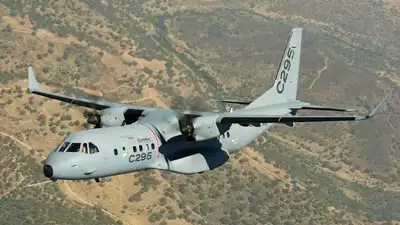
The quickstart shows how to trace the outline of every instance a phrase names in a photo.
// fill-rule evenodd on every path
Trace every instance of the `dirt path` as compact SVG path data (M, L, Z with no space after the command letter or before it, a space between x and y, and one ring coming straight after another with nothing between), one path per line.
M28 150L30 150L33 148L31 147L18 139L15 137L9 134L2 132L0 132L0 134L8 137L12 139L18 143L22 146L26 148L28 148ZM43 155L42 157L44 158Z
M69 199L74 202L81 205L86 206L94 207L95 205L92 203L86 200L82 197L72 190L68 183L68 181L59 181L58 183L61 191L68 196ZM130 224L126 222L123 219L108 211L102 208L101 209L102 211L109 216L117 221L119 220L120 221L124 224Z
M252 157L245 153L242 154L251 161L257 165L253 166L253 168L255 168L259 170L261 169L262 170L265 172L269 173L269 174L277 179L282 182L286 184L291 185L291 183L287 181L283 178L280 176L276 174L271 170L267 168L261 163L253 159ZM308 190L305 187L299 184L299 181L297 181L297 186L303 190ZM232 158L234 161L240 164L238 161Z
M324 55L321 51L318 50L318 53L323 56L324 56L324 67L321 69L317 71L317 76L312 82L308 89L310 90L318 79L320 79L322 72L326 70L328 68L329 58L325 56Z
M389 117L386 118L386 119L389 125L392 129L398 133L400 133L400 131L393 126L389 119Z

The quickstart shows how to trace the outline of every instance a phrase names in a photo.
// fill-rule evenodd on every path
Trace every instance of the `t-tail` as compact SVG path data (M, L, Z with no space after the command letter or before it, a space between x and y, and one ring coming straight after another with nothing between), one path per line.
M275 79L274 86L259 97L248 105L246 108L251 108L282 103L290 101L296 100L297 95L298 83L300 60L301 49L302 33L302 28L293 28L288 41L279 66Z

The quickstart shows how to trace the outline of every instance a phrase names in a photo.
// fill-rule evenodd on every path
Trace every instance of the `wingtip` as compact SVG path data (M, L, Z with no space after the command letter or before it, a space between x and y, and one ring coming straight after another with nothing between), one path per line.
M35 75L33 71L33 68L32 67L28 67L28 88L30 92L32 92L36 90L40 90L39 89Z
M386 102L387 99L391 92L390 90L385 96L379 103L372 111L367 117L368 118L370 118L374 116L379 113L380 109L381 109L381 105L385 102Z

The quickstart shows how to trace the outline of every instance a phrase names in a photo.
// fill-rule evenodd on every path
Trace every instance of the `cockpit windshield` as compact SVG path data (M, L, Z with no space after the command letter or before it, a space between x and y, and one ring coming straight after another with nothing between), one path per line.
M72 143L68 148L66 151L67 152L79 152L81 144L79 143Z
M56 152L57 150L60 152L79 152L87 154L91 154L98 153L99 151L97 146L90 142L89 143L78 143L64 142L60 145L61 146L55 150Z

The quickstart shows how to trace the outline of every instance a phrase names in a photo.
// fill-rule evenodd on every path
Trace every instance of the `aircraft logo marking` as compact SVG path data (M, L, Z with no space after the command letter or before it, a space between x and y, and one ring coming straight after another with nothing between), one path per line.
M144 138L137 138L137 140L139 143L144 142L149 142L152 140L150 138L146 137Z
M286 56L286 58L283 64L283 68L278 78L279 80L276 87L277 91L279 94L283 93L285 86L285 84L287 80L291 66L291 61L293 58L295 54L294 50L290 47L289 46Z

